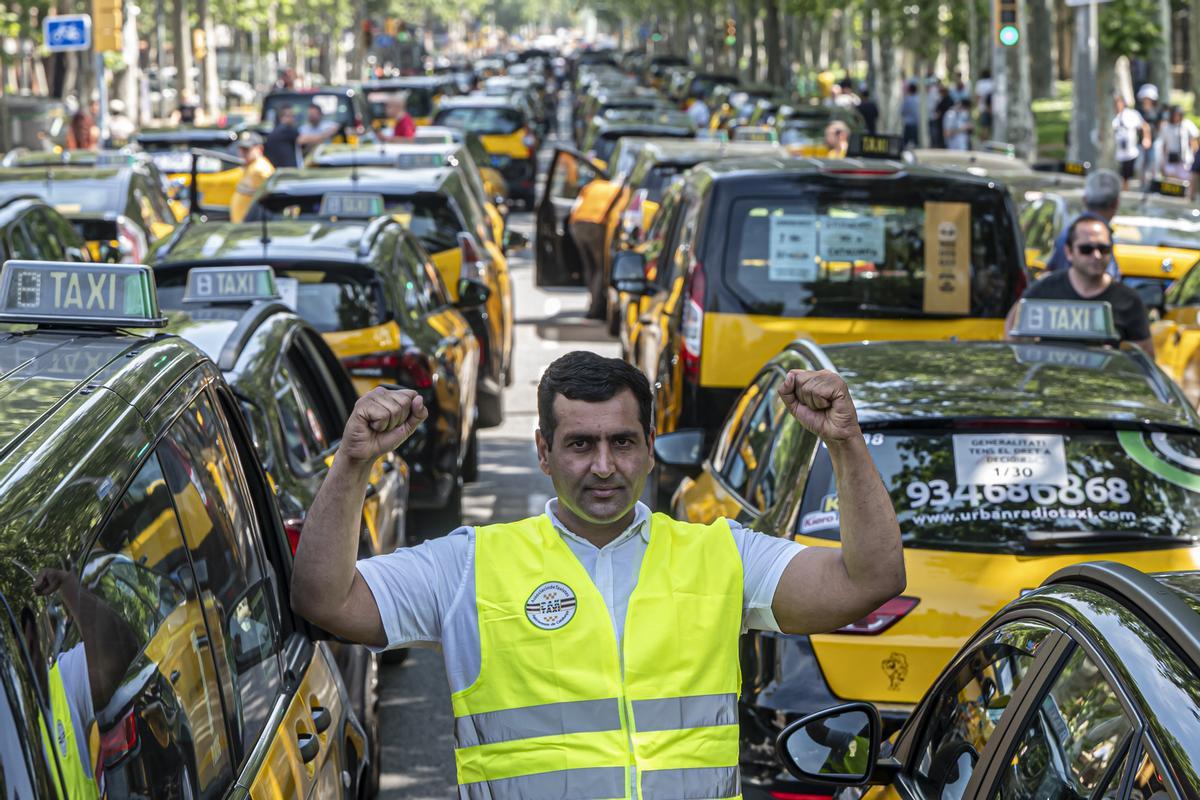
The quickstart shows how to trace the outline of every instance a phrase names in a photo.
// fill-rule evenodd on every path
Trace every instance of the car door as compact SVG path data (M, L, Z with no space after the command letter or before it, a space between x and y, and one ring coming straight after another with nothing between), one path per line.
M583 286L583 269L581 260L568 228L568 220L581 188L597 177L605 174L603 169L578 151L556 147L547 177L544 191L536 210L535 224L536 252L536 283L541 287Z
M1186 396L1193 406L1200 405L1200 269L1193 268L1181 279L1173 284L1166 293L1163 318L1152 323L1151 328L1157 362L1183 389Z
M675 239L682 217L680 210L682 191L677 187L668 191L647 235L646 241L640 248L646 260L646 275L654 292L639 298L633 312L637 320L630 325L629 349L632 363L641 368L652 384L656 383L664 334L662 329L663 309L676 289L672 271L663 256L671 242Z

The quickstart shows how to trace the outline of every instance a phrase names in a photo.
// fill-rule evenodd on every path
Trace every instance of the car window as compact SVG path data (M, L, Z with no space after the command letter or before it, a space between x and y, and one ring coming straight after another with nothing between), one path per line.
M459 128L465 131L487 135L510 135L519 131L525 125L522 113L515 109L499 107L456 107L444 109L438 112L434 121L434 125Z
M15 220L8 230L8 238L11 258L18 259L27 259L38 260L43 258L38 250L34 245L28 233L20 220Z
M274 595L273 576L265 567L257 542L257 520L235 463L230 436L209 395L200 395L171 428L158 450L183 524L202 599L209 634L215 641L214 651L220 655L222 677L232 716L231 724L244 754L261 736L274 698L282 689L276 612L269 599Z
M647 265L647 275L653 279L659 288L665 288L670 285L671 274L669 269L659 269L665 245L682 217L679 212L681 192L677 190L667 193L660 208L656 213L646 234L645 254Z
M1168 291L1166 297L1167 303L1173 306L1179 306L1200 305L1200 269L1190 269L1183 279L1172 285Z
M1131 791L1128 800L1174 800L1175 796L1169 789L1163 777L1164 772L1149 752L1143 752L1136 760Z
M30 235L41 259L52 261L62 261L66 258L63 244L56 229L52 224L47 214L40 208L34 208L26 215L25 220Z
M957 800L963 796L972 773L993 733L997 730L1013 696L1034 662L1039 649L1053 631L1048 626L1032 621L1016 621L999 626L962 656L930 693L922 707L925 711L919 722L923 729L914 776L923 796L943 800Z
M1055 228L1055 205L1051 200L1043 199L1034 202L1021 213L1021 226L1025 233L1026 248L1039 251L1043 258L1048 258L1057 232Z
M402 237L397 248L397 265L401 274L405 309L415 319L436 309L441 305L436 285L431 282L424 268L424 258L413 244L411 238Z
M134 794L151 796L162 790L203 797L223 796L233 779L233 755L227 738L217 661L222 655L221 645L207 634L204 603L200 595L162 464L153 454L133 479L86 556L76 578L85 598L80 606L90 610L81 628L85 635L77 654L87 653L87 660L73 664L74 647L68 640L60 659L71 695L92 676L91 695L103 742L113 741L106 733L134 729L147 738L142 747L120 735L115 739L129 743L105 756L110 764L108 782Z
M1017 743L993 797L1000 800L1034 797L1067 800L1092 798L1112 779L1110 768L1118 764L1137 726L1126 715L1114 689L1096 664L1082 649L1077 647L1017 737Z
M321 469L321 455L329 446L324 428L315 409L310 394L301 388L297 370L290 358L285 358L276 371L275 396L289 459L297 471L311 473Z
M786 491L798 483L794 477L794 471L798 463L807 461L818 439L807 431L788 411L777 391L773 388L770 395L772 426L774 437L770 443L769 453L760 460L760 468L754 477L749 500L762 511L775 505L778 494Z
M556 156L547 185L547 191L550 197L555 200L564 201L574 200L582 187L596 178L598 173L589 163L566 151L560 151Z
M752 477L761 468L773 436L777 422L786 414L786 409L775 390L782 375L773 370L762 376L756 385L761 387L762 397L744 414L741 429L724 463L722 475L730 489L762 510L766 507L756 502L749 490Z

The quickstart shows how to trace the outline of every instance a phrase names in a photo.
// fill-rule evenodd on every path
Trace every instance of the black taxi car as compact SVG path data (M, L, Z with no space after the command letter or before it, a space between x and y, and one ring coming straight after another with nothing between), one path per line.
M705 524L719 515L746 520L751 527L813 547L840 546L839 494L827 449L788 414L775 389L790 369L829 369L842 375L855 399L866 444L895 507L902 535L908 581L905 591L859 621L830 633L800 637L758 632L746 636L743 654L743 776L767 790L797 791L774 783L778 768L771 745L783 719L793 719L841 699L877 703L889 733L912 711L959 646L997 610L1065 565L1100 557L1151 572L1200 568L1200 418L1162 371L1139 348L1106 346L1116 339L1108 304L1022 300L1014 332L1039 341L997 342L876 342L822 346L796 341L766 365L738 400L695 479L685 478L674 498L675 517ZM690 463L696 465L702 433L696 430L661 436L656 448L665 463L681 463L670 451L690 441ZM1057 325L1076 313L1086 324Z
M459 284L464 281L487 287L487 295L483 303L466 303L462 308L478 340L480 361L478 399L480 427L495 427L503 421L503 389L511 384L514 334L513 288L503 241L496 241L495 228L464 175L463 164L434 169L346 168L291 170L274 173L260 189L246 217L251 220L259 217L304 219L325 217L326 196L358 197L363 204L376 204L375 214L387 214L407 227L417 238L441 274L452 302L459 302Z
M531 206L534 201L536 177L536 158L540 144L535 127L536 121L517 103L507 98L472 95L463 97L446 98L439 106L432 120L433 125L457 128L469 134L477 134L491 162L487 164L499 171L507 186L508 197Z
M1200 571L1171 572L1148 575L1122 565L1102 561L1066 567L1002 610L977 632L949 664L902 731L889 742L879 743L877 711L868 704L843 704L796 721L777 740L778 753L793 774L806 782L819 782L825 795L837 789L837 797L886 798L1120 798L1124 800L1164 800L1200 797L1197 681L1200 664ZM768 796L746 792L748 800Z
M147 157L163 172L176 188L174 196L183 197L189 190L194 168L198 190L197 204L211 217L227 217L234 192L244 173L244 162L237 148L238 129L228 128L175 127L171 128L144 128L135 135L134 142Z
M621 111L614 111L590 121L582 139L581 148L588 156L599 162L602 167L606 167L619 140L624 137L695 138L696 126L687 115L677 111L658 111L651 109L630 109Z
M239 792L276 797L356 797L368 767L366 739L321 634L289 611L290 555L282 521L235 397L216 366L197 348L177 336L130 331L161 324L151 270L143 266L9 261L0 270L0 322L21 326L0 334L0 645L5 720L4 783L26 797L228 797Z
M238 400L257 451L279 505L289 546L294 555L307 515L326 476L357 395L348 374L318 331L283 304L272 269L268 266L191 268L184 287L167 287L158 293L163 310L182 309L169 314L168 331L194 343L216 363ZM408 500L408 466L396 453L389 453L374 464L369 476L357 554L360 559L389 552L405 543L406 508ZM370 762L367 787L373 795L379 786L381 742L378 709L379 656L364 647L334 641L329 644L367 737ZM384 654L385 661L393 651L397 660L406 652L398 649Z
M280 109L288 107L293 110L297 126L305 122L308 107L315 105L321 110L323 120L336 124L337 130L331 141L336 142L354 143L375 138L370 107L361 91L353 87L341 86L328 86L297 89L283 89L270 91L264 98L261 110L262 129L267 133L276 120Z
M649 377L656 392L657 431L666 432L681 427L719 428L734 399L763 363L799 334L822 344L870 339L1001 339L1005 315L1028 283L1014 203L1000 184L955 170L919 167L884 158L762 158L707 161L692 169L682 181L680 193L648 249L654 261L630 250L617 255L612 270L618 291L627 278L630 293L652 297L640 335L643 362L656 367Z
M444 283L418 241L391 217L358 218L273 221L266 224L266 243L261 224L212 223L190 227L155 252L155 277L164 296L182 290L193 267L272 266L284 303L320 332L349 373L360 394L386 382L421 392L430 414L417 433L399 449L410 469L410 509L436 509L453 528L461 515L461 480L473 480L477 463L475 398L480 348L468 322L447 294ZM469 287L464 301L470 301L476 290Z
M145 260L151 245L171 233L180 220L166 193L165 182L158 170L134 157L123 164L85 166L14 167L0 170L0 201L19 196L34 196L42 199L70 221L86 241L94 261L139 263Z
M394 97L401 96L405 98L407 113L412 117L416 125L428 125L442 98L459 94L457 84L451 75L437 76L418 76L385 78L364 82L361 87L371 114L373 127L382 134L389 134L397 121L390 116L389 103Z

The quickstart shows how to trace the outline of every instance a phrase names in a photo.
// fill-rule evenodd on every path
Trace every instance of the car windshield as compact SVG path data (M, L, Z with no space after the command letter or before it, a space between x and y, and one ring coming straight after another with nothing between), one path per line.
M497 107L458 107L441 110L437 115L435 124L459 128L469 132L490 135L510 135L520 130L523 126L522 115L516 109Z
M906 546L1023 553L1070 549L1117 550L1189 545L1200 535L1200 434L1050 428L1014 431L1001 428L957 429L953 431L866 431L867 446L893 501ZM797 534L835 540L839 538L838 494L827 450L820 446L806 485Z
M398 88L394 90L381 90L368 92L366 97L372 116L378 119L390 119L391 115L388 110L388 103L401 95L406 95L406 110L412 117L427 117L432 113L433 105L433 93L430 89L419 87L411 88Z
M38 196L62 214L117 212L124 208L120 182L112 179L71 179L57 176L51 180L37 181L28 177L0 182L0 205L17 196Z
M262 117L264 122L273 124L281 108L289 106L293 109L297 126L302 125L307 121L307 110L310 105L316 105L322 112L324 119L344 124L354 124L354 113L350 97L344 94L320 93L278 93L269 95L265 98Z
M148 149L149 159L158 169L167 174L190 173L192 166L192 157L188 143L156 143L153 150ZM225 159L203 154L197 158L196 169L199 174L211 174L235 168L242 164L239 156L231 154Z
M1150 214L1131 210L1131 212L1119 214L1112 220L1114 241L1122 244L1158 246L1200 250L1200 218L1189 218Z
M431 254L458 247L457 234L465 229L448 197L438 193L422 193L417 195L383 194L385 212L407 226L418 238ZM270 195L259 199L257 204L275 216L297 219L319 218L322 195L298 196L290 195Z
M655 202L660 202L666 189L679 174L688 167L675 164L658 164L648 171L644 179L636 188L646 190L646 199Z
M1015 249L1014 223L1001 190L932 180L898 180L889 175L880 180L835 181L839 175L786 184L791 193L776 197L740 197L729 204L728 225L720 226L725 247L723 283L748 313L778 316L918 318L923 316L1003 318L1012 302L1021 263Z

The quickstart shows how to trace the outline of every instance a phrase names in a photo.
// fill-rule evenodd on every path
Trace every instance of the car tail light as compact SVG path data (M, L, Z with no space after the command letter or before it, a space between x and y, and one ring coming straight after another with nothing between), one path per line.
M694 261L688 271L687 297L683 311L681 328L682 338L682 360L684 377L696 382L699 377L704 315L703 305L706 289L706 278L703 266L699 261Z
M432 388L433 383L432 375L420 352L416 350L407 350L402 352L371 353L343 358L342 363L351 377L388 378L403 387L419 390Z
M297 518L284 519L284 528L291 552L295 556L300 539L303 523L303 519Z
M482 250L471 234L460 232L457 236L461 254L460 278L485 283L487 276L487 264L482 255Z
M862 635L877 635L885 631L914 609L919 603L918 598L903 596L899 596L888 601L859 621L838 629L835 633Z
M98 774L105 768L114 766L137 748L138 739L136 719L132 710L112 728L104 732L100 736L97 758Z
M629 241L633 241L638 234L641 226L643 214L643 205L648 195L648 190L639 188L632 196L622 216L622 231Z
M117 244L120 263L141 264L148 252L148 244L144 233L125 216L119 215L116 220L117 236Z

